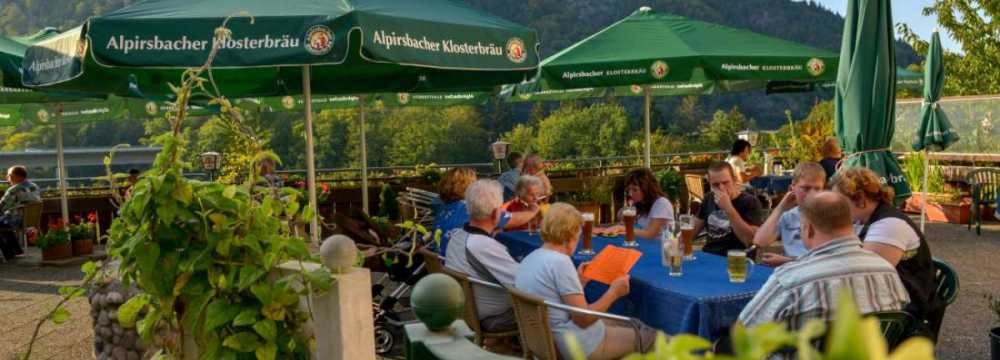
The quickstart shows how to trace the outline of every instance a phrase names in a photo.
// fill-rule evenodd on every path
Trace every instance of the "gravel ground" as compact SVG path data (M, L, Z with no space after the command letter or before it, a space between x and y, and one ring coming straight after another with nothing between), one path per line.
M995 223L985 227L981 237L966 230L964 226L945 224L929 224L927 231L933 254L953 265L960 276L961 288L959 298L948 308L937 350L940 360L989 359L988 330L999 321L988 311L985 294L1000 295L1000 282L997 277L1000 272L1000 263L996 257L1000 256L1000 225ZM35 267L8 263L0 265L0 324L0 360L14 359L25 350L38 318L50 310L58 300L59 286L78 284L83 276L76 267ZM72 314L71 320L61 325L44 324L31 359L91 359L93 337L86 299L80 298L67 305Z

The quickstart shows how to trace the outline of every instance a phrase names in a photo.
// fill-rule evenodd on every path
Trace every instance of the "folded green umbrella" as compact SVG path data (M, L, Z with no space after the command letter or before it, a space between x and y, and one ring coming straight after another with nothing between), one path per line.
M871 0L852 0L848 2L840 57L841 65L838 72L835 99L836 133L846 155L842 168L858 166L867 167L879 175L883 183L894 188L897 200L905 199L911 192L897 161L889 149L895 130L895 110L896 66L894 50L895 42L890 2Z

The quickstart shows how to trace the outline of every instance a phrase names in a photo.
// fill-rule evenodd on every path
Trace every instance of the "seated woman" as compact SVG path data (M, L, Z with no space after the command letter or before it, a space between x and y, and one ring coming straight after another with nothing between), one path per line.
M442 253L446 249L450 231L463 227L469 220L469 216L464 198L466 190L477 178L475 172L470 168L453 168L446 171L439 182L437 187L441 202L433 204L434 212L434 227L442 231L442 239L439 248ZM514 214L504 213L497 229L503 229L517 227L525 224L536 216L537 208L533 211L525 211Z
M916 329L918 334L935 339L943 317L944 305L936 294L935 269L930 250L924 236L906 214L893 205L894 194L891 188L883 187L877 175L869 169L858 167L841 170L832 180L831 189L849 198L851 205L851 213L858 235L862 239L864 248L878 254L895 267L911 298L911 302L906 310L918 320Z
M510 213L514 214L522 212L537 212L539 208L539 199L544 189L544 185L540 179L534 176L528 175L523 175L518 178L516 189L517 196L504 204L503 209ZM528 229L532 221L538 221L533 219L527 223L513 227L507 227L504 229L514 231Z
M541 194L542 200L547 199L553 194L553 191L551 183L545 172L545 164L543 159L535 153L525 158L522 164L522 170L521 174L526 175L531 175L536 177L543 183L543 190Z
M665 231L671 231L674 227L675 223L673 206L660 188L659 184L652 172L646 168L638 168L630 171L627 175L626 182L628 198L637 211L637 216L635 233L637 237L651 239L659 239ZM616 225L602 230L598 228L600 232L616 234L624 233L625 229L623 225Z
M588 280L582 276L586 263L576 269L570 257L577 247L583 222L581 214L569 204L557 203L552 205L542 223L541 234L543 245L522 260L515 277L515 288L540 297L547 301L600 312L605 312L618 299L628 294L630 277L626 274L614 280L607 291L594 303L587 304L583 289ZM565 339L565 335L572 334L576 338L588 359L617 359L630 353L647 349L654 332L647 327L641 327L638 331L630 327L613 325L595 317L548 308L549 321L558 350L563 358L572 358ZM641 343L646 346L637 346Z

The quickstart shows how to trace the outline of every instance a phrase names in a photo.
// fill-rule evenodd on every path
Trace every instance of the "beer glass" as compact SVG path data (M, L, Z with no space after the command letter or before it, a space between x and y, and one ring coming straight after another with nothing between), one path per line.
M727 269L729 277L729 281L732 283L743 283L745 282L749 272L753 265L753 261L747 258L747 254L745 250L737 249L727 251Z
M684 260L694 260L693 250L694 228L694 216L689 214L679 215L680 238L682 243L684 256Z
M626 208L622 211L622 216L625 229L625 240L623 246L626 247L638 247L639 245L635 238L635 233L634 231L637 212L635 208L630 206Z
M672 277L679 277L683 275L683 256L677 253L671 253L668 257L668 261L669 275Z
M592 245L592 236L594 220L595 217L593 213L586 212L581 215L584 221L582 232L583 237L582 242L583 243L582 248L578 253L580 255L593 255L594 253Z

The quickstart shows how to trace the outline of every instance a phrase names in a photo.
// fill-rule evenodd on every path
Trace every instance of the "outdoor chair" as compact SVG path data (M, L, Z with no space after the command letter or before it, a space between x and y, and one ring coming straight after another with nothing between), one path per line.
M520 339L525 359L558 360L559 356L555 346L553 334L550 328L548 312L548 307L543 299L514 289L509 289L516 318L520 329Z
M420 189L407 187L405 191L399 195L399 201L400 207L404 218L412 219L416 223L429 227L433 225L433 204L435 200L439 198L438 194Z
M469 276L463 273L447 267L441 267L441 271L453 278L461 285L465 298L465 302L463 318L467 324L476 333L474 341L476 345L482 346L484 341L488 338L496 338L500 339L507 338L512 338L518 335L518 331L516 330L501 332L489 332L484 330L481 325L475 300L475 293Z
M935 270L935 278L937 285L937 294L944 302L946 306L952 304L957 298L960 286L958 275L954 270L951 265L944 261L937 258L933 259Z
M912 316L908 313L904 311L881 311L876 313L867 314L867 316L875 316L878 318L883 335L885 338L889 349L893 349L903 341L911 332L915 322Z
M690 215L694 201L703 202L705 194L705 189L703 181L704 176L695 174L685 174L684 178L688 196L688 212Z
M441 257L435 252L426 246L421 247L419 251L423 258L426 269L429 273L442 273L444 268Z
M43 205L42 201L24 204L14 210L20 214L21 220L21 224L16 228L12 229L18 242L19 242L23 251L27 252L27 235L28 229L34 228L36 229L40 228Z
M971 215L969 218L968 229L971 230L973 222L975 222L977 235L981 235L982 209L996 202L1000 185L1000 169L994 168L975 169L968 173L965 180L970 186L970 192L972 200Z

